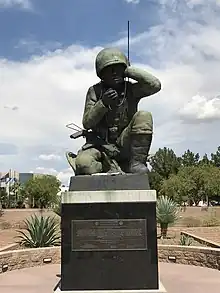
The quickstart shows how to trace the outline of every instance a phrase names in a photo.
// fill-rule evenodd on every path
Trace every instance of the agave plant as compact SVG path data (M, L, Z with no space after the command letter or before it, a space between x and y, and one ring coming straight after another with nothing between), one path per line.
M165 196L161 196L157 201L156 213L157 215L157 221L160 225L161 231L161 238L166 238L167 236L168 225L173 223L178 219L179 209L179 208L175 202L171 199Z
M185 246L190 246L192 244L193 240L190 236L184 234L182 235L181 235L180 239L179 244Z
M43 247L56 246L60 245L60 237L59 224L56 218L55 217L47 216L41 216L39 217L35 215L28 219L24 220L25 228L26 231L21 230L17 230L17 232L22 234L16 237L20 239L18 242L20 245L31 248Z

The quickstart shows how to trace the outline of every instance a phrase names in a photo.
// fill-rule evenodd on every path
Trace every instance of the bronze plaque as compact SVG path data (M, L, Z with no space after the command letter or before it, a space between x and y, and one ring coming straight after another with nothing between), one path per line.
M147 250L146 219L98 219L96 220L72 220L72 251L99 251L126 250Z

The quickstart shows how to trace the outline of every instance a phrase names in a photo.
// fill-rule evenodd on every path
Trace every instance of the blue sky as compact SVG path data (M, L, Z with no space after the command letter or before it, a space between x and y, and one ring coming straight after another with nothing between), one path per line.
M65 47L75 43L82 44L86 46L96 46L115 41L125 33L127 29L127 21L130 20L131 26L131 35L139 33L148 26L149 27L157 21L157 13L156 4L152 1L140 1L139 5L131 3L129 4L124 0L113 0L109 1L97 0L40 0L31 1L32 5L32 9L23 9L17 5L13 7L6 7L0 11L0 32L1 38L0 55L13 60L17 60L28 57L23 46L19 47L21 40L28 40L31 42L37 42L43 44L54 44L57 46Z
M150 153L154 153L159 148L170 147L179 155L188 149L201 154L214 152L220 143L218 138L220 113L219 77L220 59L220 4L218 0L201 0L88 0L0 0L0 151L0 171L6 171L11 168L21 172L41 172L57 175L65 184L73 173L67 164L64 153L68 150L77 151L84 142L83 140L72 141L69 139L70 131L64 127L67 123L74 122L81 125L85 98L88 88L98 80L94 70L94 61L99 50L106 46L117 46L127 53L127 21L130 20L131 30L130 50L131 65L143 68L158 77L162 84L162 90L157 94L142 100L138 108L152 112L154 120L154 137Z

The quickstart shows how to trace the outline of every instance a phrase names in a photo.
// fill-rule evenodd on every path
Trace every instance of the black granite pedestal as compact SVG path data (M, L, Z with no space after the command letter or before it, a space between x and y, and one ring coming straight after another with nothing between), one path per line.
M70 191L62 194L62 218L61 222L62 236L61 259L61 280L59 290L64 292L87 291L107 291L128 290L158 292L165 292L159 291L158 268L157 241L156 220L156 192L149 189L148 177L144 175L123 175L113 176L107 175L105 176L77 176L71 178Z
M84 191L117 190L150 190L148 175L142 174L141 175L137 174L127 174L125 175L107 175L79 176L72 176L70 180L69 191Z

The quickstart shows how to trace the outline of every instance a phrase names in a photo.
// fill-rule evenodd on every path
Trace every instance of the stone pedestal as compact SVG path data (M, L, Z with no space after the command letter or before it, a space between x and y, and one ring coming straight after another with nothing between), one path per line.
M61 281L56 291L76 293L84 291L89 293L94 291L102 293L111 291L123 293L144 292L165 292L164 287L160 284L158 276L158 265L156 219L156 191L150 190L147 176L129 175L111 176L108 175L104 176L78 176L71 180L70 191L62 194L62 218L61 222L62 234L61 261Z

